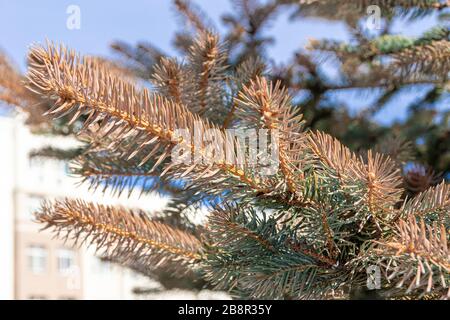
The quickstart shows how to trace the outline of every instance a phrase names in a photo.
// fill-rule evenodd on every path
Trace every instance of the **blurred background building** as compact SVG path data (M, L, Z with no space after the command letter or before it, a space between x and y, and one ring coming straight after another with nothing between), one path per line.
M53 146L66 147L76 142L70 140L32 134L19 117L0 117L0 139L3 153L0 159L0 167L5 168L0 181L0 202L1 206L0 225L0 299L134 299L140 297L132 292L136 288L156 285L147 279L130 271L103 261L93 255L92 250L74 249L70 245L54 239L49 231L38 231L41 227L34 223L32 213L38 209L44 200L70 196L102 203L111 203L143 208L152 211L163 207L166 200L156 195L148 197L145 203L136 196L116 199L98 192L89 192L86 187L76 185L77 180L67 175L67 164L61 161L30 157L31 152L42 147Z

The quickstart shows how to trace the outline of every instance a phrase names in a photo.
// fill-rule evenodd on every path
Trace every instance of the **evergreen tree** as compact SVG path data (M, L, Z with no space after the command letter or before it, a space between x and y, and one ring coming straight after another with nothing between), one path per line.
M32 47L29 53L27 76L20 75L4 57L1 61L0 98L28 113L30 125L37 131L76 136L84 146L73 150L39 149L34 156L48 156L71 160L71 172L93 187L119 193L137 189L145 193L156 190L171 195L167 209L156 215L69 198L45 203L36 214L37 220L63 237L95 246L102 257L161 280L179 278L187 281L187 286L208 286L229 291L235 297L288 299L311 298L355 298L365 289L369 270L375 266L381 270L379 297L388 299L407 298L448 298L450 276L449 231L450 191L448 185L437 172L448 173L450 161L448 111L438 112L434 107L448 98L448 74L450 67L449 29L443 24L415 38L390 34L391 25L398 19L417 19L438 12L445 18L448 1L276 1L262 4L247 0L238 1L234 12L222 17L228 28L220 37L205 14L189 2L177 0L174 5L191 28L177 34L174 42L184 59L167 56L151 44L143 43L133 46L119 41L111 47L123 57L119 62L93 57L83 57L71 50L52 44ZM264 49L273 41L263 32L280 11L298 9L292 17L312 16L344 21L353 35L351 43L312 40L307 49L299 50L288 67L270 66ZM413 105L407 121L386 128L373 122L374 115L410 87L426 87L428 93ZM374 105L355 116L333 103L330 93L344 90L363 90L380 95ZM384 23L377 34L367 33L361 24L369 5L379 5ZM194 223L191 210L206 204L212 209L204 223ZM334 61L339 78L327 79L320 62L325 58ZM246 143L236 132L261 133Z

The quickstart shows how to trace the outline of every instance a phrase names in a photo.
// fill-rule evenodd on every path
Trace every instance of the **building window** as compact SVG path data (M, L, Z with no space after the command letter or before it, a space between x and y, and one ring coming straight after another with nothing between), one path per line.
M75 253L73 250L62 248L64 249L59 249L57 253L58 265L58 270L60 274L68 275L73 269L75 265Z
M45 272L47 267L47 251L45 247L44 246L36 245L32 245L27 248L28 264L29 269L32 273L37 274L41 274Z

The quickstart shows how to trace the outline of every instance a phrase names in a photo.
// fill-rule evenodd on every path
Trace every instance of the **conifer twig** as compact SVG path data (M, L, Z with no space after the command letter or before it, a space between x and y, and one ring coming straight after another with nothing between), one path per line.
M144 212L128 210L122 207L97 205L79 200L71 200L68 199L51 203L45 203L36 214L37 221L44 224L44 229L52 228L58 237L79 244L85 243L96 246L96 250L111 256L120 251L123 260L144 262L148 269L163 265L174 267L178 264L191 264L202 259L201 250L201 242L192 235L159 222L150 220Z

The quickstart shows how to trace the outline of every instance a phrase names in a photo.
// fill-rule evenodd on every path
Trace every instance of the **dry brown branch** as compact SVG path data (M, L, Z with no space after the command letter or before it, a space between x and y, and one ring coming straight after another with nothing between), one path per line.
M424 74L439 75L445 78L447 78L450 71L450 42L447 40L442 40L438 41L434 41L428 44L414 47L410 49L404 50L397 54L393 55L394 60L393 67L399 70L402 76L419 73Z
M279 167L286 181L287 190L294 195L298 196L302 194L300 187L303 176L301 169L301 159L297 157L302 154L304 150L305 136L303 132L303 126L302 115L295 110L291 103L291 98L286 89L282 88L280 82L273 84L262 77L258 77L254 80L251 80L249 86L244 86L236 101L238 106L236 113L240 119L245 119L245 123L249 126L255 126L259 129L265 129L277 132L278 136L278 153Z
M122 261L127 261L143 263L150 269L164 265L191 264L201 260L202 243L192 235L159 222L153 221L142 211L133 211L117 206L111 206L97 205L79 200L67 200L45 203L36 216L37 221L44 224L44 229L52 229L59 238L79 244L86 243L93 246L104 255L113 256L119 251Z
M423 291L422 295L429 292L439 293L443 297L450 298L449 282L450 268L450 253L448 243L448 232L443 225L433 224L432 226L426 225L423 219L417 222L415 217L410 215L407 220L400 220L397 229L397 235L392 239L379 243L379 247L375 251L382 257L381 259L389 280L395 281L398 287L407 286L406 295L412 292Z
M55 118L68 114L73 114L72 122L85 113L87 117L83 128L101 132L100 136L108 136L118 142L132 141L131 148L122 156L131 159L141 152L148 151L147 146L154 145L153 150L143 156L141 165L158 155L153 170L169 157L174 146L180 144L191 150L195 148L194 143L181 138L175 134L175 129L197 129L200 135L210 135L207 131L214 128L222 137L219 142L224 141L226 149L236 153L235 141L230 140L226 135L213 125L191 112L183 105L178 104L160 95L151 93L146 89L139 90L131 83L120 79L101 64L91 60L87 61L79 57L72 51L68 51L63 47L58 49L49 44L47 48L35 47L30 51L28 77L30 89L54 101L54 106L47 112ZM230 175L251 188L259 192L264 189L259 178L251 175L246 170L222 159L211 161L206 153L205 147L201 146L199 153L206 157L207 165L195 164L186 168L186 172L194 169L197 177L207 174L216 174L220 172Z
M413 214L422 218L430 218L434 219L437 218L440 223L446 223L446 219L449 220L450 204L450 185L443 182L434 187L431 187L415 196L414 198L408 200L403 204L402 209L405 214ZM433 215L437 215L437 217L433 217Z

